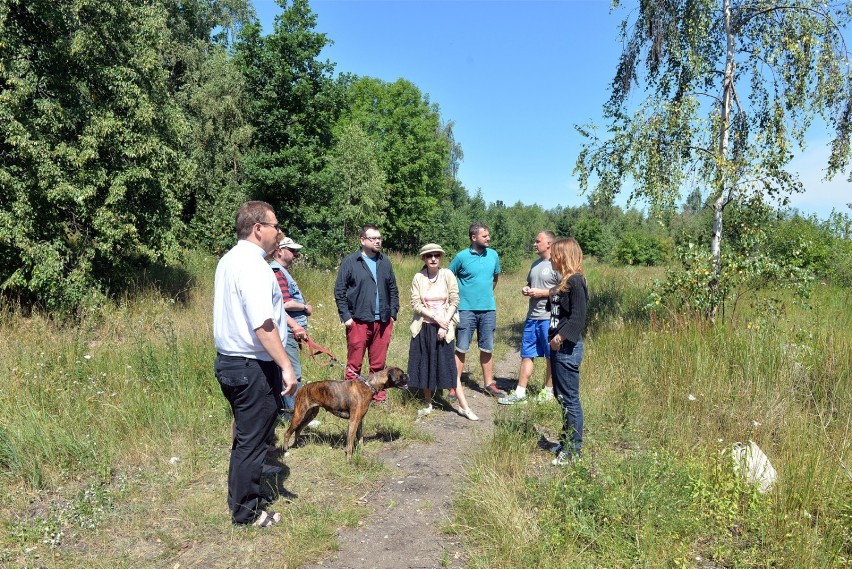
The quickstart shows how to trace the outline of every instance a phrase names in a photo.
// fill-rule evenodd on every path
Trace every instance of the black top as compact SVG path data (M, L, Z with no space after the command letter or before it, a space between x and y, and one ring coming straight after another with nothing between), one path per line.
M340 265L334 290L335 300L341 322L345 322L351 318L364 322L371 322L375 320L374 312L377 286L379 295L379 320L386 322L391 318L396 319L399 308L399 295L395 277L390 260L379 252L376 257L376 276L378 283L374 279L359 250L345 258Z
M552 339L558 332L565 342L575 343L579 340L586 324L587 305L589 296L586 281L583 275L575 273L568 278L568 290L558 294L551 295L549 301L551 316L549 331L549 338Z

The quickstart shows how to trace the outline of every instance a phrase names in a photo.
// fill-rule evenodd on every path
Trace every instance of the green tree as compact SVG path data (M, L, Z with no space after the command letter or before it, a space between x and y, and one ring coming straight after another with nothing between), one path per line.
M234 238L233 215L246 198L242 184L242 162L251 140L252 129L245 114L244 79L232 56L235 32L255 16L248 0L163 0L168 16L170 40L162 55L164 62L170 73L170 89L182 109L191 131L184 141L186 153L195 166L195 175L187 181L189 193L183 204L182 220L190 229L187 241L218 253L232 246Z
M309 211L324 195L318 184L327 154L334 142L333 128L338 118L341 102L339 85L332 79L333 63L317 59L328 41L325 34L315 32L316 16L310 9L307 0L277 1L284 11L275 18L273 33L262 37L259 21L251 22L242 28L236 47L235 59L244 76L244 97L247 122L253 126L252 147L244 159L243 181L247 197L269 201L279 210L288 229L298 233L306 228Z
M603 257L606 251L605 246L604 226L598 218L586 214L581 216L577 221L573 234L582 248L585 254L599 257Z
M169 74L161 59L169 44L168 15L161 4L120 0L8 0L0 4L0 115L3 126L0 148L0 288L6 294L50 308L72 309L87 298L95 297L126 283L140 266L173 258L181 225L181 205L188 197L187 181L195 174L193 163L185 157L183 141L189 129L169 89Z
M850 23L850 2L831 3L825 0L756 1L732 0L674 0L666 2L641 1L622 26L624 49L612 87L612 95L604 110L611 138L599 138L595 126L577 128L587 139L575 165L584 191L594 182L594 192L610 202L625 179L633 179L633 196L649 199L656 214L673 206L689 176L709 189L713 220L710 249L717 278L721 271L722 212L729 203L746 201L755 196L784 196L802 188L797 178L784 170L814 117L820 115L835 131L828 167L829 176L844 169L848 164L852 123L852 82L842 30ZM647 98L631 113L629 94L641 78L646 84Z
M454 165L461 158L460 149L452 137L452 128L441 124L438 106L430 103L415 85L403 78L389 84L374 78L356 78L347 86L348 116L360 125L377 144L379 164L387 176L388 202L382 227L390 247L405 251L415 250L431 220L440 210L439 205L447 199L451 185Z
M367 223L374 223L380 218L387 205L387 189L384 173L378 163L375 143L357 123L345 123L328 159L323 185L328 191L328 199L322 203L317 203L308 215L310 241L319 245L322 253L338 259L352 248L357 241L360 227Z
M252 128L244 114L243 78L224 46L210 46L209 52L188 75L183 89L179 91L177 99L184 108L190 127L189 154L197 168L197 173L189 182L192 187L191 195L184 205L182 218L189 224L192 241L216 253L226 250L234 243L234 214L246 198L243 182L243 161L251 143Z

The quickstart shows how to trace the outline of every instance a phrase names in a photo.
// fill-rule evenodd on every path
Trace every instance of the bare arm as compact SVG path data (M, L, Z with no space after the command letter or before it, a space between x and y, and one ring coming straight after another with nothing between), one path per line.
M309 316L313 313L313 308L311 304L307 302L307 301L303 303L295 300L289 300L283 304L286 311L303 311Z
M522 289L522 294L529 297L534 298L547 298L550 294L550 290L546 289L532 288L527 286Z
M288 315L286 318L287 326L292 332L294 336L297 340L305 338L307 335L304 328L297 323L294 318Z

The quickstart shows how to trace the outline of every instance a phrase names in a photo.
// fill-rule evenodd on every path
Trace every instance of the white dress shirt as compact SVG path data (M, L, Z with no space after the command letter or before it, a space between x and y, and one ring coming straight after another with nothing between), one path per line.
M213 319L214 340L217 351L222 355L238 356L267 361L273 360L260 343L255 332L267 320L271 319L277 326L282 343L286 341L287 336L286 313L283 307L283 298L275 275L265 259L265 253L261 247L246 240L239 240L237 244L220 259L215 273Z

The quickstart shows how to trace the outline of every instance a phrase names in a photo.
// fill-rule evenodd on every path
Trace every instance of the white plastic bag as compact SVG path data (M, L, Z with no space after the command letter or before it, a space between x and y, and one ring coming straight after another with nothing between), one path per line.
M739 443L734 444L731 451L735 470L745 477L748 483L757 485L760 492L765 493L771 489L777 478L777 474L769 459L766 455L754 441L749 441L749 444Z

